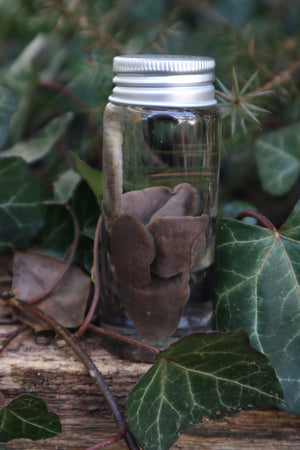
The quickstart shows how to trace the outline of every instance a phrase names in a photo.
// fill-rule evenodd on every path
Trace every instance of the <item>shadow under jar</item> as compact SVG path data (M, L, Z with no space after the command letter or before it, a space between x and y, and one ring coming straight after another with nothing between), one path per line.
M217 212L221 123L220 113L216 103L213 86L215 63L211 57L133 55L115 57L113 65L115 86L104 113L103 142L103 200L102 207L103 219L101 241L101 299L100 304L101 326L162 348L182 336L209 328L212 311L212 286L211 271L214 249L214 224ZM153 360L153 355L125 343L104 337L103 345L117 355L136 360Z

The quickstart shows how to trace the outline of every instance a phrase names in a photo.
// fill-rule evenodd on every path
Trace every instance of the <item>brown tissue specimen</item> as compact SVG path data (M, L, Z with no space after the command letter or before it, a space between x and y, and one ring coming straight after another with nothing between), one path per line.
M184 306L189 298L189 271L199 263L205 254L208 224L209 220L206 214L193 217L198 211L198 192L186 182L177 186L172 190L165 187L157 187L145 189L141 191L132 191L122 195L121 213L112 223L110 231L111 254L110 258L111 266L115 279L118 284L118 291L123 300L126 313L133 322L137 330L144 339L150 342L156 342L166 338L174 333L182 315Z

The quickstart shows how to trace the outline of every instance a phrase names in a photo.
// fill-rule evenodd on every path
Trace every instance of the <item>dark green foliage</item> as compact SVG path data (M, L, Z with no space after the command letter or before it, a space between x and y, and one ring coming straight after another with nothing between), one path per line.
M263 188L271 194L279 196L288 192L297 181L300 173L300 122L294 124L272 132L263 136L257 141L256 148L256 159Z
M23 395L10 402L5 408L0 410L0 442L6 442L18 438L29 438L32 440L36 440L45 439L57 435L61 430L60 422L57 415L51 412L48 412L45 402L41 399L36 398L28 395Z
M264 356L250 347L247 335L242 331L227 333L217 333L195 334L187 336L160 353L155 364L141 379L129 395L127 405L127 419L130 427L143 449L166 450L177 440L178 436L195 424L236 414L243 409L249 409L278 403L282 397L280 386L273 370Z
M216 328L220 330L228 330L242 327L248 334L252 345L267 356L275 369L284 391L285 400L281 407L291 412L300 414L300 351L300 249L299 230L300 202L298 202L292 214L279 233L228 219L220 219L217 229L216 264L216 298L214 315Z
M17 158L7 158L0 160L0 241L1 245L13 244L22 247L28 246L43 224L46 207L42 202L50 197L49 192L35 177L23 159Z

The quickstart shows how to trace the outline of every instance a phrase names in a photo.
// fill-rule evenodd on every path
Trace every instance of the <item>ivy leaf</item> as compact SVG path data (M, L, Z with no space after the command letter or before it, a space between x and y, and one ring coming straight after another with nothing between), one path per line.
M54 199L61 202L67 203L71 198L73 194L81 179L80 175L72 169L69 169L61 174L58 178L54 183Z
M19 142L12 147L1 152L1 157L21 156L28 164L36 162L46 156L54 145L65 131L66 131L67 127L73 118L73 113L70 112L54 119L28 140Z
M74 238L74 224L71 215L66 209L61 206L54 205L50 207L45 218L45 223L39 234L39 249L42 253L46 253L59 258L63 258L71 245Z
M248 334L252 345L267 356L275 370L284 392L284 403L278 406L289 412L300 413L300 290L299 286L300 274L300 241L296 240L299 236L300 201L290 217L279 232L249 225L241 222L228 219L218 220L217 230L215 286L216 298L214 310L215 326L218 330L226 330L238 328L243 328Z
M279 196L287 193L296 181L300 173L300 122L292 125L275 131L263 137L257 141L255 155L259 173L264 190L270 194Z
M10 120L17 108L17 102L15 98L12 93L8 90L0 86L0 149L6 141L8 135Z
M299 200L291 214L288 219L283 225L280 229L281 234L282 234L287 238L294 239L298 241L300 241L300 200Z
M83 321L90 290L90 277L73 264L63 278L63 282L56 287L39 306L40 310L53 318L64 327L69 328L74 328L79 326ZM13 279L12 288L18 290L18 298L23 301L29 301L33 298L42 295L55 282L62 272L66 264L64 260L37 252L31 251L24 252L15 252L13 264ZM33 327L35 331L44 330L50 328L45 324L28 313L14 308L14 316L23 322Z
M44 400L28 395L23 395L10 402L8 406L0 410L0 442L7 442L13 439L24 438L35 440L44 439L55 436L61 432L61 425L58 416L52 412L48 412Z
M36 178L22 158L6 158L0 160L0 245L6 245L11 244L22 247L26 247L43 224L46 208L42 202L50 197L49 192Z
M244 409L276 404L282 397L280 386L274 372L266 357L251 347L246 333L241 330L227 333L201 333L193 334L183 338L170 346L158 355L156 364L144 375L129 394L127 404L127 420L130 428L143 449L163 450L168 448L189 428L198 423L233 415Z
M93 242L97 223L100 213L100 209L94 194L86 182L82 179L72 194L71 205L74 213L80 225L81 235L74 262L80 266L84 263L85 270L89 272L91 268L93 260ZM73 241L74 229L73 221L70 214L64 207L54 205L50 207L47 213L44 226L39 234L39 249L44 253L63 258Z
M102 192L102 171L98 170L91 167L79 158L77 154L73 152L70 152L71 157L75 168L79 174L83 177L90 187L94 193L99 204L101 206Z

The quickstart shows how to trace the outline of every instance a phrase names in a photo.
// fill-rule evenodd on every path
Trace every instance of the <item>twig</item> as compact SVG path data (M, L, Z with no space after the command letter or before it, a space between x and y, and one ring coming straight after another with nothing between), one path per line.
M61 272L57 278L48 289L36 297L30 300L28 303L33 305L38 303L46 298L62 281L64 277L70 268L75 255L79 240L80 236L80 230L78 222L72 209L69 204L64 204L60 202L47 201L43 203L49 205L57 204L62 205L68 210L72 217L74 225L74 237L73 242L71 246L71 252L62 272Z
M70 157L68 148L67 147L62 140L61 138L57 143L58 148L60 151L69 169L73 169L74 167L73 163Z
M100 282L99 261L99 246L100 234L102 222L102 217L101 214L98 220L94 239L93 252L93 259L92 274L94 281L94 293L90 308L81 326L73 336L74 338L79 339L87 329L93 317L100 295L101 286Z
M96 325L90 324L88 327L90 330L101 335L109 337L117 340L122 341L134 346L142 348L157 355L161 352L160 351L159 349L151 345L131 338L118 333L114 331L95 326Z
M260 213L257 212L252 210L245 210L241 212L236 216L236 220L240 220L246 217L252 217L256 219L266 228L271 230L276 233L277 231L276 227L273 224L269 219Z
M0 390L0 409L2 409L2 407L6 407L8 404L8 403L3 393Z
M16 329L4 335L2 335L0 336L1 338L5 338L3 342L1 342L0 350L0 354L4 351L13 339L25 331L30 327L24 324L23 324Z
M288 82L291 78L293 74L296 70L300 68L300 60L299 60L292 62L287 69L283 71L278 74L270 81L263 86L260 90L267 90L272 89Z
M39 80L38 85L41 87L51 89L59 92L70 99L78 108L84 112L88 127L93 137L98 137L98 130L95 124L87 112L87 108L80 98L75 94L67 87L55 80Z
M119 430L127 429L124 435L124 438L130 450L138 450L138 449L133 436L127 428L126 422L106 383L101 374L92 360L84 350L79 345L69 332L52 318L46 315L40 310L34 306L26 302L21 301L15 298L13 298L8 300L9 304L21 310L23 310L29 313L45 323L60 336L64 339L87 369L91 377L103 394L111 409Z

